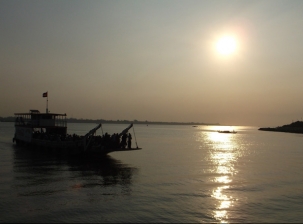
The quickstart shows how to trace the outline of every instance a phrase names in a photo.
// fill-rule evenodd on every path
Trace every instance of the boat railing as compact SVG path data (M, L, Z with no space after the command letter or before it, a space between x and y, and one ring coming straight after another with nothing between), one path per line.
M40 127L67 127L67 123L66 116L57 116L51 119L43 119L37 118L39 119L33 119L31 116L31 114L25 114L19 115L21 114L17 115L16 114L15 122L15 126L21 126Z

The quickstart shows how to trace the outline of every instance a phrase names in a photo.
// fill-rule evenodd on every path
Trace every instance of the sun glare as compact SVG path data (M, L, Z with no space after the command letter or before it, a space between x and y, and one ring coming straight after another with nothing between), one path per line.
M234 37L230 36L223 36L217 41L216 46L217 51L222 55L229 55L235 52L237 46L236 39Z

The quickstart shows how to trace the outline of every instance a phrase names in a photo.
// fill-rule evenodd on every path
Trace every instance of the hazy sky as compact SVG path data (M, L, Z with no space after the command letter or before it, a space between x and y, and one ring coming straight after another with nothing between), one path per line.
M1 49L0 68L0 116L12 116L17 112L27 112L31 109L37 109L45 113L46 98L42 98L42 93L48 91L49 95L49 111L59 113L67 113L68 117L96 119L166 121L186 122L190 121L234 125L276 126L303 119L303 1L279 0L252 1L180 0L66 0L62 1L56 0L0 0L0 45ZM235 52L227 56L221 55L215 48L217 40L225 34L234 36L237 46Z

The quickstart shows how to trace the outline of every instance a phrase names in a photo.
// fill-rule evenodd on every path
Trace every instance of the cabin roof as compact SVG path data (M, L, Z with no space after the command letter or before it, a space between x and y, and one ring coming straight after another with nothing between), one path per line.
M40 113L39 110L32 110L34 109L30 110L31 113Z

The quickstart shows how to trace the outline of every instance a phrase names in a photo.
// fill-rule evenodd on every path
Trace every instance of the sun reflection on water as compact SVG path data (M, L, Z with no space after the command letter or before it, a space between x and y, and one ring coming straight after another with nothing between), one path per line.
M228 195L227 190L229 189L232 182L232 177L238 172L235 168L235 164L238 159L240 154L238 153L239 146L237 142L237 135L230 133L220 133L212 131L214 132L206 132L206 136L205 136L209 146L210 146L209 157L212 169L209 171L217 176L213 178L212 177L211 182L216 183L217 188L216 186L213 190L211 196L217 200L216 207L214 211L214 218L221 222L227 223L229 218L228 213L229 209L233 206L233 202L237 200L232 197L233 196Z

